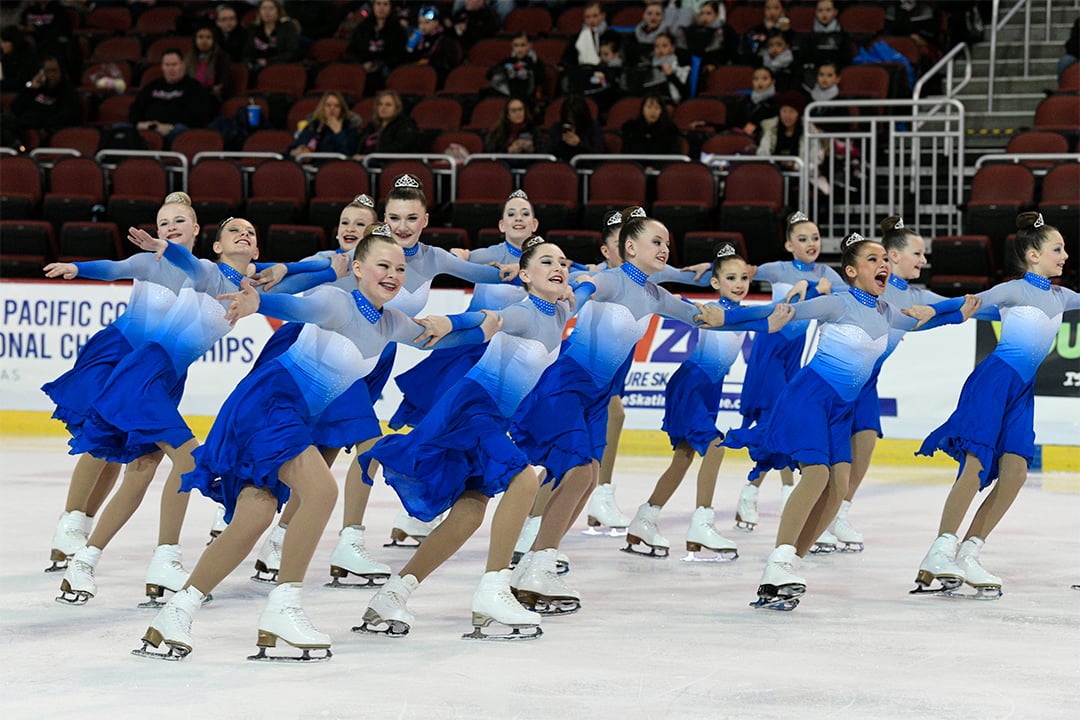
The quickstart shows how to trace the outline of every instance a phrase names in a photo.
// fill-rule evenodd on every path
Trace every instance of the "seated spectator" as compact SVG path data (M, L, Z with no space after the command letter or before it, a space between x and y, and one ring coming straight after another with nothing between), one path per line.
M593 154L605 152L602 131L599 125L593 118L585 99L579 95L568 95L565 99L561 108L559 121L553 124L548 133L547 152L556 155L559 159L567 161L578 154Z
M352 32L346 51L346 60L360 64L367 74L366 89L377 92L385 87L385 82L391 70L404 62L405 56L406 34L405 29L394 15L391 0L374 0L371 10Z
M701 58L704 72L710 71L718 66L730 63L737 53L738 36L726 23L722 4L713 0L708 0L700 5L700 10L693 17L693 22L682 30L676 39L679 47L687 51L690 55Z
M488 6L485 0L465 0L463 7L453 9L451 16L446 22L446 28L455 38L466 53L477 41L494 36L499 30L501 26L500 18L493 9Z
M768 67L755 68L752 77L752 89L749 96L741 96L731 105L730 125L753 138L756 145L760 137L762 122L767 119L777 117L779 108L776 99L777 90L772 72Z
M651 62L652 51L656 36L661 32L666 30L670 31L665 22L665 14L662 0L648 0L644 9L641 22L634 28L634 42L629 44L625 54L630 65L647 64Z
M143 86L137 94L130 108L130 120L138 130L152 130L162 135L167 146L176 134L190 128L204 127L211 117L211 97L207 90L196 80L186 75L183 55L177 50L166 50L161 57L162 76Z
M339 153L350 156L357 152L361 119L348 108L343 96L337 92L331 91L324 94L312 114L298 131L294 141L288 148L290 155L296 157L310 152L331 153Z
M33 39L33 46L40 57L53 56L59 59L65 71L70 78L77 78L81 73L82 53L75 39L71 21L63 3L53 0L35 0L25 4L19 16L18 28Z
M757 151L758 156L782 156L803 157L805 142L802 114L807 104L805 96L799 91L789 91L777 97L779 109L778 117L767 119L762 122L762 131ZM824 158L824 149L819 143L813 161L819 164ZM780 162L781 167L792 169L796 166L792 163Z
M416 151L420 136L419 128L409 115L403 112L403 104L399 94L392 90L382 90L376 96L374 115L361 132L357 151L363 155L374 153L410 153Z
M601 38L608 30L605 13L600 3L596 2L587 2L584 7L583 24L577 36L567 44L560 61L560 66L567 77L575 77L580 67L591 68L600 65L600 52ZM587 69L584 74L589 74Z
M521 98L531 108L541 107L544 102L544 89L547 70L543 62L539 60L532 46L531 40L526 32L522 31L512 38L511 45L511 56L492 66L487 74L491 89L503 96Z
M216 104L235 95L231 71L231 59L220 43L220 37L215 26L207 24L196 29L186 62L186 73L197 81L212 95Z
M815 18L812 32L797 37L797 53L803 69L803 84L808 85L813 83L817 67L826 62L832 63L838 68L847 65L851 59L850 54L851 42L848 34L842 29L837 18L837 9L833 0L819 0L815 9Z
M14 26L6 26L0 32L0 46L2 46L2 56L0 60L0 89L4 92L18 92L26 88L31 79L41 74L41 66L34 48L27 40L24 34Z
M296 24L284 14L283 6L277 0L260 0L256 22L250 29L244 53L244 60L255 73L268 65L295 62L300 58L299 30Z
M77 90L67 78L58 58L50 56L44 59L41 69L18 94L13 101L12 110L18 131L35 128L41 137L42 144L47 144L48 138L59 129L80 124L82 117L82 104Z
M676 52L675 41L669 33L661 33L657 36L654 46L651 75L644 83L644 87L647 91L656 92L667 96L672 102L677 103L691 96L691 90L689 84L690 66L681 64Z
M692 25L696 16L705 0L668 0L665 12L664 24L673 37L679 37L684 30ZM722 4L720 11L721 15L726 18L726 10Z
M832 102L836 100L839 94L841 77L835 65L827 62L819 66L817 73L817 82L814 87L809 89L810 99L816 102ZM835 108L821 108L814 111L818 114L826 116L840 116L849 114L849 110L845 107L837 107Z
M765 0L763 7L763 21L742 35L741 46L743 61L747 64L755 64L759 62L768 39L770 31L777 30L784 33L789 45L793 42L790 27L790 21L786 16L781 0Z
M460 62L462 54L461 48L456 39L445 31L440 20L440 11L436 6L427 5L420 8L417 18L417 28L419 35L414 41L412 37L406 44L406 62L413 62L430 65L437 73L440 87L450 70Z
M484 151L488 153L513 154L524 153L528 154L540 152L540 148L542 139L534 123L530 112L524 101L519 98L511 98L506 103L498 121L485 136Z
M682 147L679 130L666 110L664 97L657 94L651 94L646 96L642 102L641 109L637 117L624 123L621 129L622 146L620 151L624 154L682 154Z
M215 25L220 33L220 47L224 49L232 62L243 62L245 49L247 41L247 34L243 28L239 27L236 10L230 5L223 3L216 7L214 15Z
M761 64L772 72L777 88L782 91L797 88L801 78L796 77L794 54L784 34L777 30L772 30L768 38L761 59Z

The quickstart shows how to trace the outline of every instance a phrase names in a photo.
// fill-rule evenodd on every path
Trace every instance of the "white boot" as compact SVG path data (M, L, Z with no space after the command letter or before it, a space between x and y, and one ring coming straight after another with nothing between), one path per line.
M162 605L157 599L163 597L165 589L177 593L188 581L189 573L181 564L181 550L179 545L158 545L146 572L145 590L150 602L141 604L140 607L158 607Z
M60 517L55 530L50 553L51 566L45 572L56 572L66 568L66 564L61 565L80 549L86 545L89 535L89 531L87 527L93 521L80 511L63 512Z
M698 507L692 516L686 539L686 547L689 554L683 560L690 561L713 560L735 560L738 556L738 549L736 543L720 535L713 525L715 513L711 507ZM704 549L711 551L716 554L716 558L699 558L694 554Z
M785 507L790 496L794 490L795 485L781 485L781 496L780 513L782 514Z
M979 554L984 544L984 539L977 537L971 537L963 542L959 547L956 559L956 563L964 573L965 582L978 591L974 597L981 599L995 599L1001 596L1001 579L985 570L979 561Z
M87 515L83 515L82 522L83 531L88 538L92 531L94 522L94 518Z
M755 607L765 607L783 610L791 610L798 605L798 600L806 591L806 581L796 573L800 558L796 554L796 548L791 545L780 545L772 551L766 563L758 590L758 600L751 605Z
M627 531L627 545L624 551L651 557L667 557L670 546L669 542L659 531L657 523L661 507L644 503L639 507L635 516L629 524ZM649 553L639 550L633 547L642 543L649 548Z
M280 524L275 524L258 552L255 564L255 574L251 579L262 582L276 583L278 573L280 569L282 548L284 541L287 527Z
M843 500L837 515L828 529L836 538L840 551L858 552L862 551L864 547L862 535L854 529L847 517L851 505L851 501Z
M330 651L331 641L328 635L317 630L305 614L301 602L301 583L281 583L269 594L266 605L259 618L257 645L260 649L258 654L249 659L284 659L297 660L328 659L331 655ZM294 647L304 650L303 657L288 657L284 658L265 655L265 649L275 647L279 639ZM312 659L307 652L312 649L323 649L327 651L325 655Z
M328 587L374 587L378 585L374 580L390 578L391 571L389 566L375 561L366 550L364 539L364 525L353 525L343 529L339 535L339 540L331 556L330 563L330 572L332 580ZM367 579L365 584L354 583L341 583L338 579L348 577L349 573Z
M521 639L539 637L541 633L539 626L540 622L540 615L526 609L519 603L510 590L510 571L506 569L499 571L487 572L483 576L472 600L472 618L474 632L463 637L482 639L497 638L510 638ZM490 635L481 632L480 628L488 626L492 623L498 623L514 629L511 635ZM519 633L521 629L532 629L533 633L527 634Z
M363 616L363 625L351 629L358 632L366 632L374 634L384 634L397 637L407 634L416 617L406 608L407 600L420 584L413 574L403 576L393 575L372 597ZM378 628L385 624L385 629Z
M540 529L542 520L542 516L532 516L530 515L525 522L514 549L512 563L515 567L520 561L522 556L530 550Z
M956 563L956 558L959 542L957 537L951 533L944 533L936 539L921 563L916 578L917 587L910 592L914 594L937 592L954 589L960 586L965 579L964 570ZM934 579L940 583L936 588L932 586Z
M406 547L416 547L434 530L443 519L442 514L429 522L422 521L409 515L403 508L395 519L391 533L391 541L383 547L399 546ZM407 542L410 538L416 543Z
M211 538L211 542L221 534L227 528L227 524L224 519L226 510L224 506L217 503L215 517L209 532Z
M61 595L56 598L58 602L76 605L85 604L89 598L94 597L96 593L95 569L100 559L102 551L95 547L84 546L75 552L65 572L61 585Z
M510 584L512 588L518 588L521 579L527 571L533 557L534 552L530 550L526 550L511 572L510 579Z
M174 594L159 612L144 635L142 649L133 651L137 655L175 660L185 657L193 648L191 629L194 616L202 604L206 596L194 587L187 587ZM166 654L148 652L147 645L159 647L163 641L170 649Z
M737 528L747 531L752 531L758 522L758 498L759 488L751 483L747 482L740 493L735 520Z
M838 542L836 536L831 533L827 527L815 542L810 551L813 554L828 554L836 551Z
M587 507L587 521L590 529L585 534L603 534L620 535L624 533L618 531L627 527L630 523L630 518L623 514L616 504L614 497L614 485L610 483L597 485L590 497ZM603 533L595 529L602 526L611 528L611 533Z
M541 614L567 614L580 609L580 595L568 587L558 575L556 567L558 553L554 547L532 552L526 568L513 586L515 595L524 606L536 608Z

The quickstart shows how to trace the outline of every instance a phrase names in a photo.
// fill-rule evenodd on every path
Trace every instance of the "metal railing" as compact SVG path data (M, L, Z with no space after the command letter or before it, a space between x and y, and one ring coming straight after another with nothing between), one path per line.
M941 96L950 99L957 97L962 89L969 84L972 78L972 65L970 49L966 43L960 43L955 46L932 67L918 79L913 89L913 100L921 100L923 89L929 81L940 73L944 72L943 86ZM955 68L957 61L962 54L964 65L964 74L962 79L954 85L954 80L956 75ZM930 113L934 112L933 108Z
M987 112L993 112L995 74L996 76L997 37L998 31L1006 25L1020 9L1024 7L1024 21L1023 38L1032 39L1032 27L1031 10L1036 0L1018 0L999 21L1000 0L993 0L990 21L990 37L987 90ZM1051 41L1051 26L1052 4L1051 0L1045 0L1045 41ZM1024 41L1023 46L1023 77L1030 77L1030 42Z
M1046 161L1055 162L1059 161L1070 162L1080 162L1080 153L1003 153L999 154L989 154L983 155L976 160L975 165L976 170L990 163L1003 163L1018 164L1037 161ZM1034 174L1045 174L1053 166L1031 168Z
M143 150L105 149L96 153L94 158L101 167L106 170L114 170L118 164L114 161L110 162L109 159L142 157L157 160L165 170L170 177L169 186L174 189L180 189L187 191L188 185L189 163L188 159L183 153L160 150Z

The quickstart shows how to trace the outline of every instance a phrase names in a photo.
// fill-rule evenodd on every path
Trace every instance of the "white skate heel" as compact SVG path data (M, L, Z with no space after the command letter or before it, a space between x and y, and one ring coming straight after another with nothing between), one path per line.
M207 543L208 545L222 533L227 528L227 524L224 519L225 513L226 511L223 505L217 504L215 518L209 531L210 539Z
M687 562L718 562L734 560L738 558L738 549L736 543L720 535L713 525L715 513L711 507L698 507L692 516L686 539L686 547L688 554L682 559ZM703 550L711 551L714 557L699 557L695 554Z
M462 636L467 639L496 640L519 640L534 639L541 636L540 615L524 608L516 599L510 590L510 570L504 570L485 573L473 597L472 604L472 615L473 631ZM511 628L510 634L493 634L485 633L481 630L494 623Z
M397 547L416 548L438 525L442 519L442 514L429 522L422 521L409 515L403 508L395 519L391 533L391 540L382 546L387 547Z
M354 525L344 528L339 535L339 540L331 556L330 565L331 583L326 583L325 587L346 588L364 588L377 587L385 583L392 573L389 566L375 561L369 554L364 543L364 525ZM366 583L346 583L339 581L351 574L363 578Z
M971 594L959 592L959 587L944 593L951 597L963 597L982 600L995 600L1002 596L1002 580L985 570L979 561L978 556L984 544L983 538L971 537L963 542L960 546L957 554L956 563L964 573L964 583L973 588L975 592Z
M837 551L838 540L827 528L821 535L810 549L810 554L830 554Z
M670 543L659 531L657 522L661 507L644 503L639 507L637 512L626 531L627 546L622 550L631 554L655 558L665 558L669 556ZM635 545L643 545L649 548L648 552L636 549Z
M781 494L780 513L782 514L785 507L790 496L794 490L794 485L781 485Z
M301 583L284 583L277 586L268 596L267 603L259 619L257 645L259 653L246 658L250 660L284 662L309 662L329 660L332 656L330 636L316 629L306 615L301 604ZM302 656L273 656L265 654L267 649L276 647L278 639L302 651ZM324 650L324 654L311 657L310 650Z
M853 527L847 517L851 505L850 501L844 500L841 505L837 515L828 529L835 537L837 541L837 549L842 552L862 552L864 548L863 536Z
M950 533L944 533L936 539L921 563L915 581L917 585L909 594L939 593L957 589L964 581L964 571L955 560L959 542L957 537ZM936 579L938 586L932 585Z
M511 564L512 568L517 566L520 562L522 558L531 548L540 529L542 520L542 516L530 516L526 520L514 549Z
M806 583L803 578L795 574L799 560L794 545L781 545L773 550L767 561L758 590L758 599L751 603L751 607L789 611L798 606L801 596L806 592Z
M402 637L407 634L415 620L415 616L406 607L407 600L420 584L412 574L403 577L395 575L386 582L371 599L363 616L361 625L353 627L351 631L395 637Z
M156 549L147 570L145 589L148 600L138 605L139 608L159 608L166 604L159 600L164 594L165 590L175 593L182 589L189 577L189 572L181 565L181 551L179 545L159 545Z
M81 511L63 512L60 517L54 533L50 555L51 564L44 572L59 572L64 571L68 568L69 560L78 550L86 545L89 535L90 519Z
M597 485L590 497L587 507L587 520L588 526L582 534L591 535L599 535L620 536L624 535L631 520L617 506L614 499L614 485L610 483ZM604 532L598 528L609 527L610 531Z
M95 568L101 557L102 551L95 547L84 546L75 552L66 570L60 586L61 593L55 600L63 604L76 605L83 605L96 594Z
M132 651L133 655L163 660L176 661L183 659L193 650L191 628L194 616L207 597L193 587L187 587L174 594L172 598L164 605L148 628L142 639L142 647ZM148 647L159 648L163 642L168 647L167 652L151 652Z
M542 615L561 615L576 612L581 606L579 594L568 587L558 575L556 569L557 551L554 547L526 554L527 566L517 579L517 584L511 583L515 596L522 605Z
M255 562L255 573L250 579L260 582L276 584L281 562L281 553L287 527L279 524L275 524L260 549Z
M747 482L740 493L735 519L736 528L748 532L752 532L758 522L758 497L759 487Z

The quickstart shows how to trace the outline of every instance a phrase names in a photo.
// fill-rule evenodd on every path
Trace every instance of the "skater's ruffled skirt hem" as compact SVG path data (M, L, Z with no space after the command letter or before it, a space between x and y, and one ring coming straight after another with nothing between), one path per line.
M662 429L668 434L673 451L682 442L688 443L698 454L703 455L724 436L715 426L722 396L723 380L715 381L696 365L682 364L668 381L665 393L665 412Z
M113 325L109 325L93 335L81 349L73 367L53 381L45 384L41 388L56 406L52 417L65 423L69 432L74 435L118 363L134 349L122 332Z

